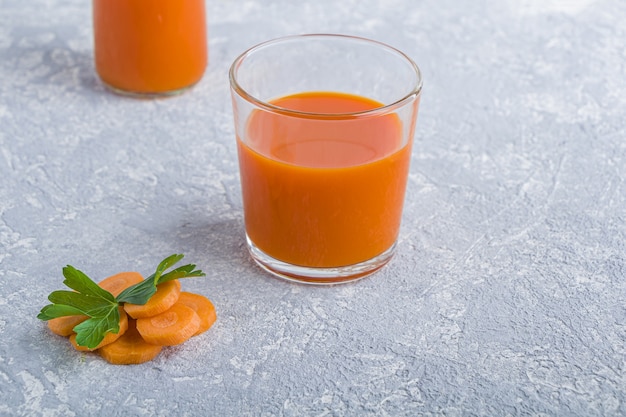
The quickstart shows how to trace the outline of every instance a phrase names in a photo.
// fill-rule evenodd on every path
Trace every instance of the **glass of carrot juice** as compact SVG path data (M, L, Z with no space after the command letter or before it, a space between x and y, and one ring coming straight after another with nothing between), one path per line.
M94 50L96 71L105 85L115 92L127 95L145 97L155 97L172 95L180 93L197 83L203 76L207 63L207 36L205 6L205 0L92 0L94 33Z
M422 84L421 73L413 61L402 52L379 42L350 36L321 34L292 36L265 42L246 51L235 60L229 71L239 163L247 244L252 257L260 266L274 275L294 281L319 284L351 281L369 275L383 267L393 256L399 231Z

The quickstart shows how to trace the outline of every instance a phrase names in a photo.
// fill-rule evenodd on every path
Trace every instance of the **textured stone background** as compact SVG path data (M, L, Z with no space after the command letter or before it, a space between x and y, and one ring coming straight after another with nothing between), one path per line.
M626 416L626 2L619 0L341 0L208 0L210 65L201 83L187 94L166 100L140 101L108 94L94 75L90 2L83 0L0 0L0 416L479 416ZM250 260L244 248L241 207L227 70L234 57L249 46L276 36L309 32L332 32L372 37L404 50L422 67L425 83L398 256L374 277L343 286L317 288L286 283L265 275ZM208 273L207 279L184 282L185 289L203 293L215 302L220 319L210 331L142 366L115 368L93 355L79 355L35 318L50 291L62 288L61 268L69 262L97 280L123 269L151 273L157 261L172 253L184 253Z

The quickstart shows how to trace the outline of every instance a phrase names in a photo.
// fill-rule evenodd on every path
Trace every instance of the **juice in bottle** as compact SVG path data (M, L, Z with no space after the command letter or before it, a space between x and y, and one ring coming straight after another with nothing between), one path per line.
M360 96L331 92L305 92L270 101L271 105L305 113L300 116L256 109L247 122L246 137L237 137L246 230L248 237L256 247L274 259L291 264L315 268L330 268L357 264L373 258L388 250L394 245L398 235L411 152L411 138L403 144L403 127L399 117L393 113L366 117L335 117L334 114L359 112L379 108L383 104ZM309 113L323 113L311 118Z
M103 82L114 90L123 93L141 95L165 95L178 93L195 84L202 78L207 64L207 32L204 0L93 0L94 45L96 70Z

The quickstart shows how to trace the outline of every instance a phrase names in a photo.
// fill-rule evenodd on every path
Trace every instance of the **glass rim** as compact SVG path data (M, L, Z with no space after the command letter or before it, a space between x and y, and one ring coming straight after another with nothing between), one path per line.
M229 69L229 79L231 88L241 97L259 107L272 112L290 116L304 118L345 119L359 118L369 116L388 113L410 101L413 97L417 97L421 94L422 86L422 74L420 69L417 65L408 55L396 48L382 42L362 37L341 34L313 33L280 37L265 41L248 48L235 59ZM274 105L251 94L238 83L236 72L244 60L250 55L263 47L288 41L315 37L320 38L339 38L345 40L354 40L370 44L390 51L404 59L412 68L416 76L417 81L410 91L391 103L371 109L354 112L338 113L308 112L300 111Z

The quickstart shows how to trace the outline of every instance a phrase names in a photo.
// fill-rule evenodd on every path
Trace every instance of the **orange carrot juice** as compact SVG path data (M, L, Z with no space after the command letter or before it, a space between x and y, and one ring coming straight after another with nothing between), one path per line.
M237 137L246 229L249 238L259 249L277 260L300 266L329 268L356 264L378 256L394 245L398 235L411 150L411 139L403 144L402 123L396 114L361 117L334 117L333 114L361 112L381 107L381 103L359 96L330 92L308 92L280 98L270 104L293 111L317 113L314 118L304 113L299 115L254 110L249 119L245 138Z
M207 64L207 50L205 4L204 0L93 0L94 45L96 69L103 82L115 89L127 92L141 94L162 94L175 92L190 86L199 81L203 75Z

